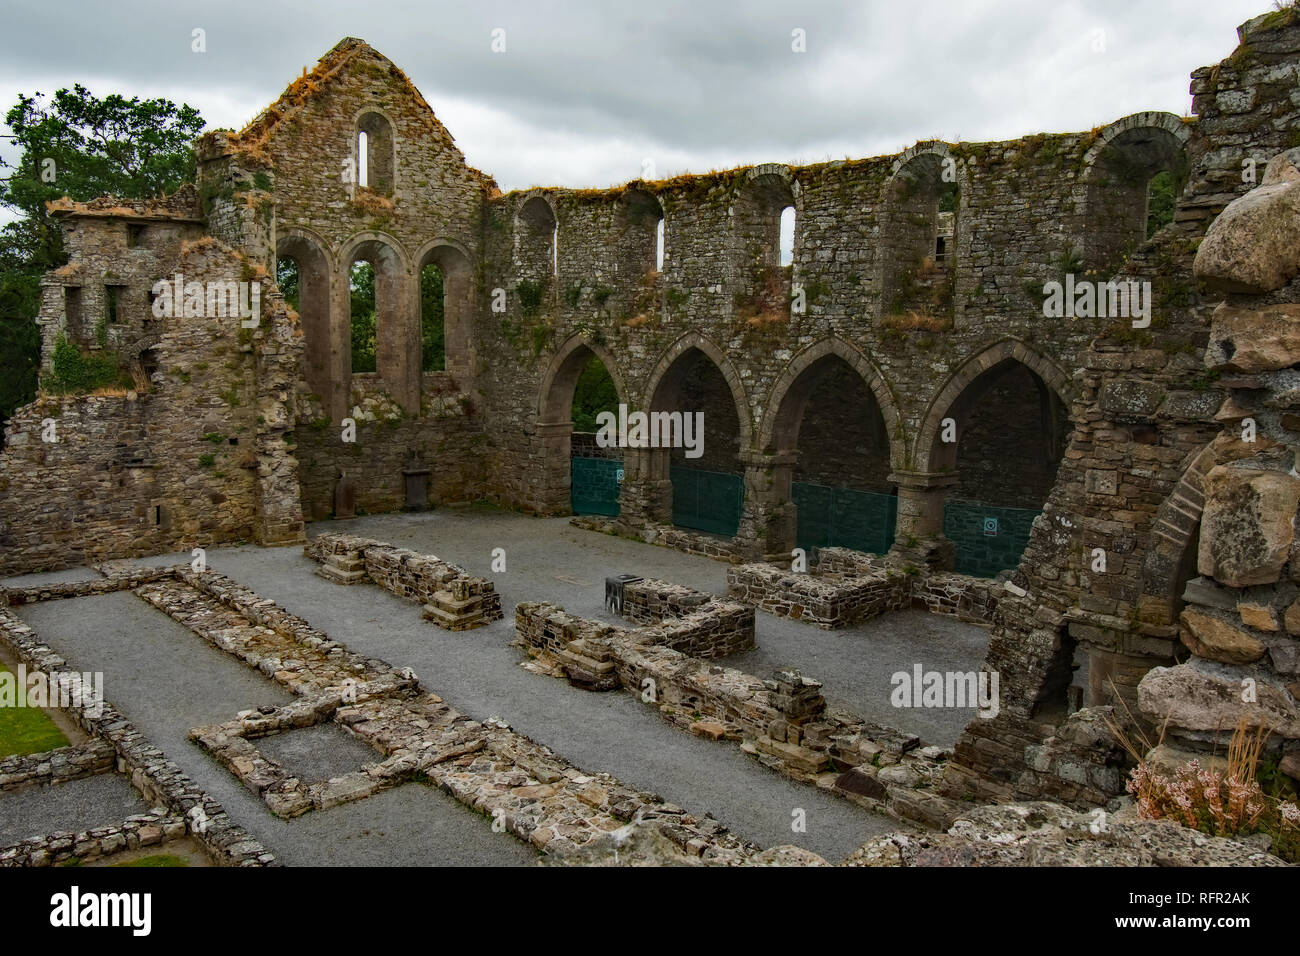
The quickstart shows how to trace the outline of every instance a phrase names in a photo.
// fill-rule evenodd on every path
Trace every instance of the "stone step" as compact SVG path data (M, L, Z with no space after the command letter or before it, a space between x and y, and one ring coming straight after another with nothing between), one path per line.
M425 604L422 610L422 617L427 620L447 630L465 630L474 628L486 623L481 613L453 613L433 604Z
M315 573L319 576L339 584L346 585L356 584L367 580L367 576L364 570L342 570L329 564L322 564L316 568Z

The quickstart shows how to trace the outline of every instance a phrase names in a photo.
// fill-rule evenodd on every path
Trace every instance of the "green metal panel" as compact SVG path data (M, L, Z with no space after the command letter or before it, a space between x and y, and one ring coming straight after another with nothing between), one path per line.
M1016 568L1027 545L1033 521L1042 511L983 505L977 502L948 500L944 510L944 536L955 543L955 571L983 577L994 577L1001 571Z
M737 532L743 508L744 494L743 478L738 475L675 467L669 469L673 488L673 524L680 526L733 537Z
M879 554L886 553L893 544L897 514L897 496L893 496L795 481L792 485L792 498L797 510L796 540L799 547L806 549L835 546Z
M571 461L571 508L575 514L591 514L618 516L620 512L619 498L620 486L623 473L623 461L614 459L573 457Z

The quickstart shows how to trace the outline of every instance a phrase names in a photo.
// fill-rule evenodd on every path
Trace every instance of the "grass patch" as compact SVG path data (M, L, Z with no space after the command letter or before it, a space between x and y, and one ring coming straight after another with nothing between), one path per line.
M11 756L40 753L69 745L68 739L47 714L38 707L2 707L0 711L0 758ZM11 674L13 673L0 664L0 672Z
M188 861L181 857L169 854L154 854L133 860L112 864L115 867L137 867L148 868L171 867L185 867L189 865Z

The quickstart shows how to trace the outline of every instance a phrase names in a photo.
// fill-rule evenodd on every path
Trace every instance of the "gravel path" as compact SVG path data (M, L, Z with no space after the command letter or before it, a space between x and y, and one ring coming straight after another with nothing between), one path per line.
M190 728L231 719L238 710L289 701L289 695L279 686L215 648L127 591L107 595L51 601L19 608L20 615L77 670L103 670L105 697L286 865L521 865L535 862L536 852L508 835L494 833L482 818L439 790L411 783L360 801L285 821L273 816L260 799L186 738Z
M49 786L29 787L0 794L0 846L8 846L26 839L59 831L79 832L98 827L118 824L127 817L147 812L151 806L124 776L110 772Z

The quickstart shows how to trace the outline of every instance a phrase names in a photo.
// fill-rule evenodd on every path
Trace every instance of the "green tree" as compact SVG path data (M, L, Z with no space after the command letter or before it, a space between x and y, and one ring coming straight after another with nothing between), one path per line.
M127 98L115 93L99 99L79 84L49 96L21 94L4 119L21 154L16 163L0 162L7 175L0 183L0 203L19 217L0 230L0 367L7 373L0 378L0 422L35 396L40 338L33 322L40 307L40 276L66 262L59 229L46 210L45 202L65 196L83 202L108 193L128 200L166 194L194 180L195 164L191 143L206 125L195 109L163 99Z
M351 311L351 344L352 352L351 367L353 372L375 372L377 368L376 355L376 308L374 270L372 264L363 260L353 264L350 271Z
M1170 171L1162 171L1151 179L1148 186L1148 216L1146 237L1149 238L1162 228L1173 221L1175 201L1174 188L1174 177Z
M442 271L435 265L427 265L421 272L421 313L422 367L424 371L445 369L445 338L444 291Z
M593 357L580 374L575 388L572 413L575 432L597 432L596 416L599 412L606 411L617 413L619 399L614 381L600 359Z
M300 288L299 273L297 261L291 258L279 258L277 262L277 284L284 297L287 304L296 311L299 310L299 292Z

